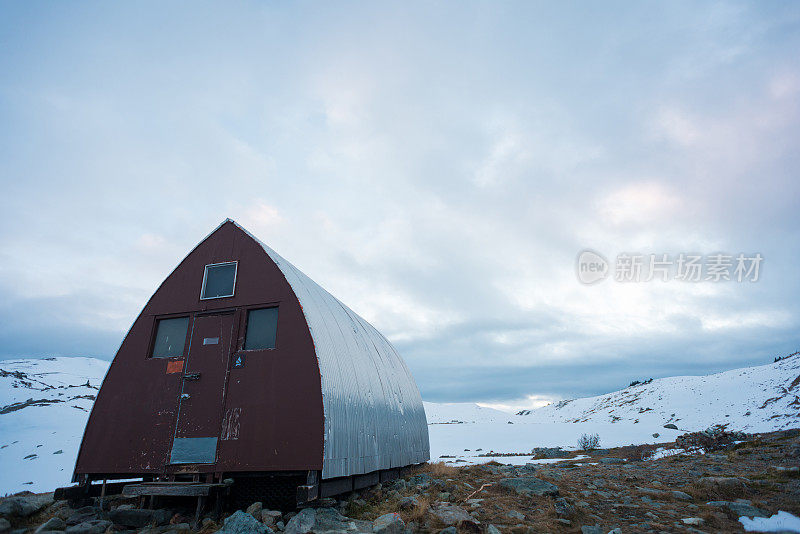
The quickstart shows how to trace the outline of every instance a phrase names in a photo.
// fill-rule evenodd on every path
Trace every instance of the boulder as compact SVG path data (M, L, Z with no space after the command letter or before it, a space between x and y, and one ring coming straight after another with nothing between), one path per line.
M404 498L400 500L399 505L400 510L409 510L414 508L420 504L416 496L410 496Z
M389 513L380 516L374 521L372 531L377 534L402 534L405 530L405 524L401 517L396 513Z
M11 530L11 526L10 522L6 519L4 518L0 518L0 533L4 533Z
M674 490L670 492L673 498L684 501L689 501L693 500L692 496L684 492L678 490Z
M37 528L35 532L38 534L42 532L51 531L64 531L67 526L64 520L58 517L51 517L50 519Z
M0 502L0 516L11 516L28 517L38 512L44 508L54 504L53 493L41 494L25 493L27 494L18 495L6 498Z
M312 508L305 508L290 519L286 525L285 530L285 534L305 534L310 532L315 523L316 510Z
M539 479L535 477L516 477L512 478L501 479L498 484L500 486L517 492L517 493L529 496L535 495L540 496L558 496L558 487L548 482Z
M157 509L159 510L141 509L122 509L118 508L108 513L108 518L116 525L132 528L142 528L151 525L155 525L159 526L168 524L173 514L169 510Z
M663 425L663 428L667 429L678 430L678 427L674 424L671 423Z
M491 524L490 523L487 527L487 534L501 534L501 532L495 525Z
M449 526L439 531L439 534L457 534L458 532L456 527L454 526Z
M601 458L598 460L600 463L607 464L624 464L626 460L619 458L610 457L606 458Z
M432 507L432 514L436 517L443 523L447 525L454 525L463 520L467 520L469 521L473 519L471 515L463 509L458 506L448 503L439 503Z
M271 534L272 530L257 520L251 515L240 510L238 510L224 520L223 527L216 532L226 534Z
M246 509L246 513L250 514L252 516L259 521L261 520L261 515L263 508L262 502L254 502Z
M368 521L355 520L344 516L337 510L333 508L317 508L314 518L314 524L311 529L312 533L339 532L368 532L372 531L373 525Z
M531 452L533 456L545 458L549 459L556 458L564 458L568 457L570 453L564 450L560 447L534 447Z
M697 479L696 484L707 489L718 490L723 490L727 492L734 491L744 492L747 489L746 480L738 477L724 477L704 476Z
M479 523L476 520L473 519L469 520L463 520L458 522L457 527L457 531L461 534L484 534L483 529Z
M88 521L90 521L98 518L99 510L91 506L87 506L75 510L66 520L67 526L71 526Z
M562 497L554 500L554 507L557 515L561 517L572 517L575 513L575 509L566 499Z
M95 519L95 520L84 521L76 525L70 526L66 529L66 534L104 534L108 528L112 526L112 522L111 521Z
M585 526L581 526L581 534L604 534L601 528L597 525L583 525Z
M734 502L726 501L713 501L706 503L709 506L719 507L730 511L730 512L738 517L746 516L747 517L768 517L768 514L762 510L753 506L748 500L739 500Z
M515 510L510 510L512 511L507 512L506 516L512 519L514 519L520 521L524 521L525 519L525 515Z

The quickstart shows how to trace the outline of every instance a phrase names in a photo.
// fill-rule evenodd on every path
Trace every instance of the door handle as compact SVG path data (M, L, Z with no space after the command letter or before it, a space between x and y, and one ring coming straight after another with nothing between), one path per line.
M190 380L195 381L200 379L201 375L201 373L197 372L199 373L188 373L184 375L185 380Z

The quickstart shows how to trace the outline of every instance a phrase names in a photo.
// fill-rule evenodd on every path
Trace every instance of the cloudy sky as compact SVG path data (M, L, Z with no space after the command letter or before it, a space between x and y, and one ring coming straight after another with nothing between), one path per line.
M800 348L800 4L795 2L347 3L16 2L0 6L0 354L2 358L51 355L113 357L124 334L154 289L194 245L226 217L234 218L385 333L405 357L427 401L481 401L514 408L619 389L634 379L709 372L762 363ZM589 247L615 262L617 254L746 254L763 256L758 282L614 281L585 285L576 278L576 255Z

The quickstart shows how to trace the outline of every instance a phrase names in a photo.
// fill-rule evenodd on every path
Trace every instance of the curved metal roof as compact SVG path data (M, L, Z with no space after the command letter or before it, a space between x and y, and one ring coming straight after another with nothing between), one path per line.
M233 222L261 245L286 278L301 305L314 343L320 371L325 424L322 478L331 478L420 463L430 459L427 422L420 394L411 374L401 357L388 340L366 321L237 223Z

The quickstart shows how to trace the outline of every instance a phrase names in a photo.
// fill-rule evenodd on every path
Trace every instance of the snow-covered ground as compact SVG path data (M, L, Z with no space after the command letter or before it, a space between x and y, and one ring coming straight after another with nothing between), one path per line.
M613 447L631 444L671 442L683 432L664 428L654 421L646 424L634 423L629 421L613 423L596 421L579 423L544 421L528 416L515 415L471 404L439 404L425 402L425 408L428 419L431 450L431 459L459 465L489 462L493 460L511 464L522 465L532 461L532 456L481 456L490 453L528 453L535 447L558 447L575 450L582 434L599 434L601 447ZM658 439L652 436L658 434Z
M454 404L424 403L429 425L432 460L441 459L458 466L495 460L505 463L523 464L531 461L531 456L480 456L487 453L529 453L533 447L561 447L575 450L578 438L585 433L599 435L601 448L632 444L669 442L686 431L700 430L716 424L729 424L729 429L758 432L800 427L800 355L777 363L701 377L676 377L662 379L601 396L561 402L518 415L467 403ZM91 358L53 358L0 361L0 495L26 490L47 491L69 483L77 452L88 414L109 362ZM674 423L680 430L664 429L666 423Z
M54 358L46 359L0 360L0 474L0 495L26 490L37 492L49 491L69 483L85 425L95 397L110 362L90 358Z
M429 423L432 459L439 459L456 464L483 462L497 460L506 463L525 464L532 456L511 456L498 458L479 456L490 451L498 453L527 453L534 447L561 447L574 450L579 438L583 433L600 435L600 447L613 447L631 444L670 442L684 432L702 430L714 425L727 424L729 429L750 432L763 432L800 427L800 355L774 363L704 376L687 376L664 378L600 396L563 401L514 415L472 404L446 404L424 403ZM664 429L664 424L675 424L679 430Z

